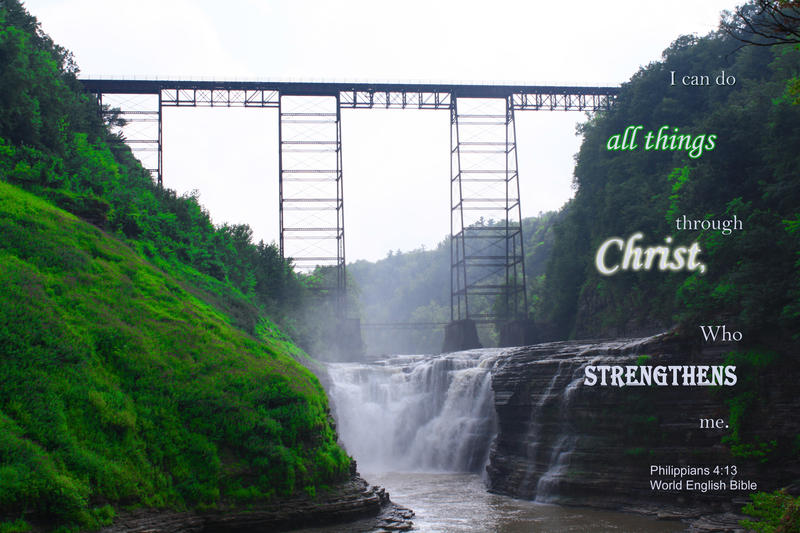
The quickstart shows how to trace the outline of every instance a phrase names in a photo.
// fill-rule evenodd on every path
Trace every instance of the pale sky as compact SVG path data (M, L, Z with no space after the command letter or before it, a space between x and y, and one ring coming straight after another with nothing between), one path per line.
M611 1L581 0L563 3L531 1L377 1L137 0L28 0L25 5L57 43L73 52L84 77L218 79L476 82L571 85L617 85L627 80L641 66L659 59L662 51L680 34L704 34L717 28L720 10L734 8L735 0ZM432 247L449 232L449 112L420 110L344 110L342 120L347 260L379 259L390 250ZM196 188L216 223L248 223L258 239L278 240L277 112L273 109L164 109L164 184L182 193ZM574 157L580 142L574 127L586 117L579 112L517 112L517 140L523 217L558 208L570 198Z

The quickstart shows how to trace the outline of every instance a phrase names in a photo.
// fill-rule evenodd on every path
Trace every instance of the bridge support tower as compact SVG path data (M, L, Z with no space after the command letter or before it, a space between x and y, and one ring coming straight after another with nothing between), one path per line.
M338 96L303 96L281 95L279 106L279 215L281 256L291 259L297 270L314 276L316 290L333 299L337 317L346 317L346 275L341 127L341 116Z
M311 276L312 289L317 293L318 301L308 313L323 312L325 316L309 317L331 325L324 334L327 353L319 356L353 359L362 355L363 349L359 320L348 317L344 219L344 205L340 101L338 93L333 95L304 95L280 94L279 99L279 203L280 249L282 257L291 259L296 270Z
M450 165L451 207L450 265L451 275L451 326L446 330L445 349L457 346L461 349L478 347L476 323L492 323L500 327L507 322L525 320L527 316L527 299L525 285L524 249L522 234L515 119L511 96L504 98L454 98L450 107L451 119Z

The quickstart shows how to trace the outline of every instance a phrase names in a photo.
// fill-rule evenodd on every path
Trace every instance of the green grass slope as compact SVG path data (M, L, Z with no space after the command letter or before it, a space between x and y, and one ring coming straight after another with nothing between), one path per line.
M347 473L349 459L336 443L336 435L329 422L327 400L317 378L288 355L298 351L266 321L256 328L259 340L232 326L230 319L206 303L181 280L163 273L126 245L72 215L12 185L0 182L0 531L91 528L111 521L118 509L134 506L182 508L232 507L302 491L309 493Z

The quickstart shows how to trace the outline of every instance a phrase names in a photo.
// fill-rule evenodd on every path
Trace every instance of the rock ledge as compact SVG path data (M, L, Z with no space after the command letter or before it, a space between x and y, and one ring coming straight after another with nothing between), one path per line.
M246 510L232 510L190 511L182 512L146 509L120 514L113 525L102 529L100 533L229 533L269 531L274 532L349 522L374 516L376 523L375 527L390 531L405 531L412 528L410 520L414 512L395 505L390 501L388 493L381 487L371 486L357 474L329 492L314 499L303 496L284 499L266 504L257 504Z

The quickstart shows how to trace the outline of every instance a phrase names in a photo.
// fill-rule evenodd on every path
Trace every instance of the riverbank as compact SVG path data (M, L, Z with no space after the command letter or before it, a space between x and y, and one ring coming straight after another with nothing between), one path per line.
M368 484L359 474L354 474L349 480L336 486L314 498L303 496L276 500L265 504L254 504L245 509L217 509L199 512L156 511L145 509L120 514L114 525L101 529L99 533L199 533L203 532L226 533L240 533L256 531L280 532L310 527L330 526L341 532L342 524L357 521L369 524L372 529L387 528L398 532L411 529L412 512L391 502L388 492L381 487Z

